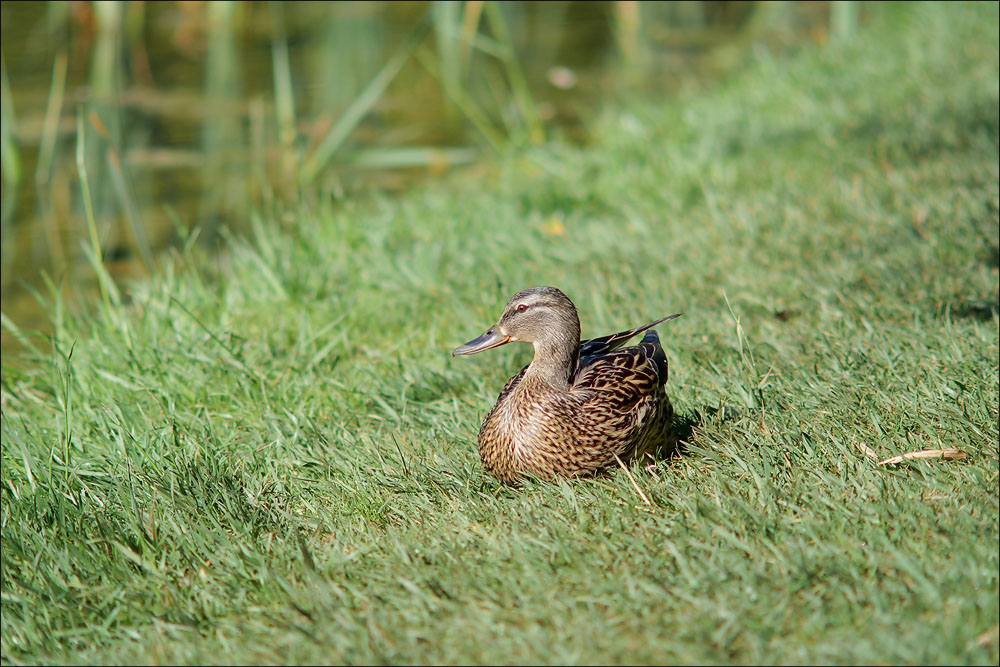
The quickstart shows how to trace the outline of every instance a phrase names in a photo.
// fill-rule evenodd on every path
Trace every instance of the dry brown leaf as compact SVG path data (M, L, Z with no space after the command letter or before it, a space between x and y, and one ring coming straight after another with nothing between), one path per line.
M939 458L945 460L960 460L966 458L966 453L961 450L953 448L946 449L928 449L910 452L887 458L878 462L878 465L889 465L902 463L904 460L925 459Z
M858 449L868 457L877 459L878 457L876 452L864 442L858 442Z
M989 646L997 642L998 638L1000 638L1000 625L997 625L977 636L974 640L974 644L977 646L984 647Z

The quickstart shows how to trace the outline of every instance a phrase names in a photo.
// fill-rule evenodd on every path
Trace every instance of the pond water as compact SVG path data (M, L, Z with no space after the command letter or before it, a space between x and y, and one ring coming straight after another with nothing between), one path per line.
M107 2L2 3L3 94L2 311L24 330L46 329L46 319L31 290L45 292L43 271L71 303L86 301L97 283L84 249L99 245L103 263L116 281L155 272L159 256L197 229L200 242L212 246L222 229L243 231L252 208L271 210L304 196L344 198L368 189L396 190L485 158L505 147L542 142L554 136L586 143L588 121L607 102L638 94L668 95L686 82L720 76L740 66L750 48L776 48L825 37L830 11L826 3L680 2L619 2L395 2L391 3ZM6 328L0 338L5 354L18 346ZM82 165L94 214L88 217L82 188Z

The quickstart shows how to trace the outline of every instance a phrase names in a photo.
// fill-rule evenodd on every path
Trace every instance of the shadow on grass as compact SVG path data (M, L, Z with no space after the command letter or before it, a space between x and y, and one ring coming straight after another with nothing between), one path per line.
M719 424L737 419L745 415L747 411L727 405L720 408L706 406L681 414L675 413L672 422L672 436L670 440L655 451L652 456L656 460L667 460L676 456L683 456L687 454L696 430L708 421Z
M965 300L948 308L948 312L952 318L965 319L973 319L984 322L990 321L1000 313L1000 302L992 301L985 299L978 300Z

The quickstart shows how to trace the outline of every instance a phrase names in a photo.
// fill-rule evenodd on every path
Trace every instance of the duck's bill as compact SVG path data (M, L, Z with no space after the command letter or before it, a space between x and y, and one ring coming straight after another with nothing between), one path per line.
M473 354L493 348L510 342L510 337L502 335L495 328L491 328L482 335L458 347L453 350L453 356Z

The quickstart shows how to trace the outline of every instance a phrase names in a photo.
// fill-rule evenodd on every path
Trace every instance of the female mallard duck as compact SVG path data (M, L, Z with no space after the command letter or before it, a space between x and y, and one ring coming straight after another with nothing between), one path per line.
M639 456L664 442L671 432L672 406L664 390L669 365L653 326L680 316L675 314L634 329L581 342L579 317L573 304L563 292L553 287L536 287L520 291L510 299L497 323L477 338L453 350L454 355L472 354L515 341L532 343L535 352L532 362L506 383L479 430L478 449L486 468L501 481L511 484L526 475L544 479L588 474L623 459ZM646 330L639 345L621 348L629 339Z

